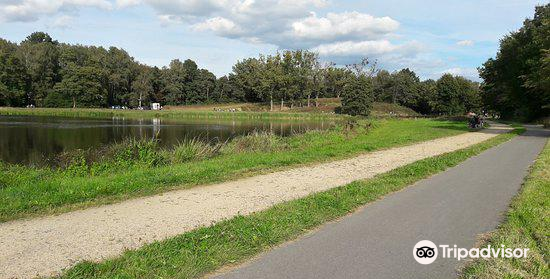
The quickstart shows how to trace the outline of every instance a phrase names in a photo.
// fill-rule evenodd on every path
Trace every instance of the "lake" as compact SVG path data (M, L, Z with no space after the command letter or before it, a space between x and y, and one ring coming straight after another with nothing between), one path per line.
M266 120L198 119L171 119L157 118L141 119L114 117L105 119L91 118L73 118L42 116L0 116L0 159L6 162L22 164L32 164L59 153L76 149L86 149L121 141L126 138L159 138L161 146L170 147L185 139L197 138L206 141L225 141L240 135L245 135L255 131L266 131L283 136L287 136L311 130L325 130L335 125L335 120Z

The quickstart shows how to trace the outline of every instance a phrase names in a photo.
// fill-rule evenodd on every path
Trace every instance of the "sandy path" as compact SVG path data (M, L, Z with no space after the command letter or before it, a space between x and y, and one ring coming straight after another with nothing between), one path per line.
M268 208L274 204L306 196L306 195L343 185L359 179L364 179L419 160L464 148L495 136L511 128L494 125L492 129L481 132L469 133L429 141L408 146L368 153L354 158L252 177L214 185L170 192L160 195L130 200L116 204L76 211L55 216L8 222L0 225L0 278L24 278L54 275L82 260L98 260L118 255L126 249L134 249L151 242L168 238L196 228L240 214L244 215Z

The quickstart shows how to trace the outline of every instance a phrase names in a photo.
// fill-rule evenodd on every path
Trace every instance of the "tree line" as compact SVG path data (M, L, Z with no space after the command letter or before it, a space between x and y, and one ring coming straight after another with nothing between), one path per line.
M518 31L512 32L503 38L500 43L500 48L495 58L488 59L479 69L480 75L484 81L482 86L483 92L483 101L489 109L498 113L504 118L513 118L527 120L532 120L550 115L550 4L535 7L534 19L525 19L522 27Z
M356 115L367 115L372 101L395 103L405 106L424 114L459 114L469 111L480 111L482 107L479 84L462 77L445 74L440 79L422 81L410 68L391 73L377 68L377 64L365 59L357 63L341 67L321 61L316 53L304 50L284 51L238 61L229 74L218 78L208 70L199 68L193 60L172 60L168 66L160 68L148 66L137 62L125 50L114 47L107 48L59 43L44 32L35 32L18 44L0 38L0 106L76 107L147 106L153 102L171 105L240 102L266 102L272 110L277 107L318 106L318 98L342 98L341 112Z

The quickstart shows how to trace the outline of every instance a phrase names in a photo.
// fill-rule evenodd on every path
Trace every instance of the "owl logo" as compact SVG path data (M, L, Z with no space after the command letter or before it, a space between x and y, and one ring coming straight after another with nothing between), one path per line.
M435 255L434 248L426 246L422 246L424 247L417 248L416 253L417 257L422 258L431 258Z

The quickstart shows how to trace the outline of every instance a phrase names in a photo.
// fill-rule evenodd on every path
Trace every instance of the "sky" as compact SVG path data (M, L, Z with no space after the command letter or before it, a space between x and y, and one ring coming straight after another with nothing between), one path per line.
M192 59L202 68L208 69L218 76L227 75L238 60L288 49L307 49L318 53L323 61L344 65L360 61L364 57L377 61L379 67L391 71L407 68L414 70L422 79L437 78L446 72L479 80L476 68L498 51L499 38L521 27L523 20L533 16L535 5L546 4L547 0L368 0L361 1L337 0L104 0L0 0L0 37L15 42L20 42L33 31L44 31L60 42L88 45L122 47L139 62L154 66L166 66L173 59Z

